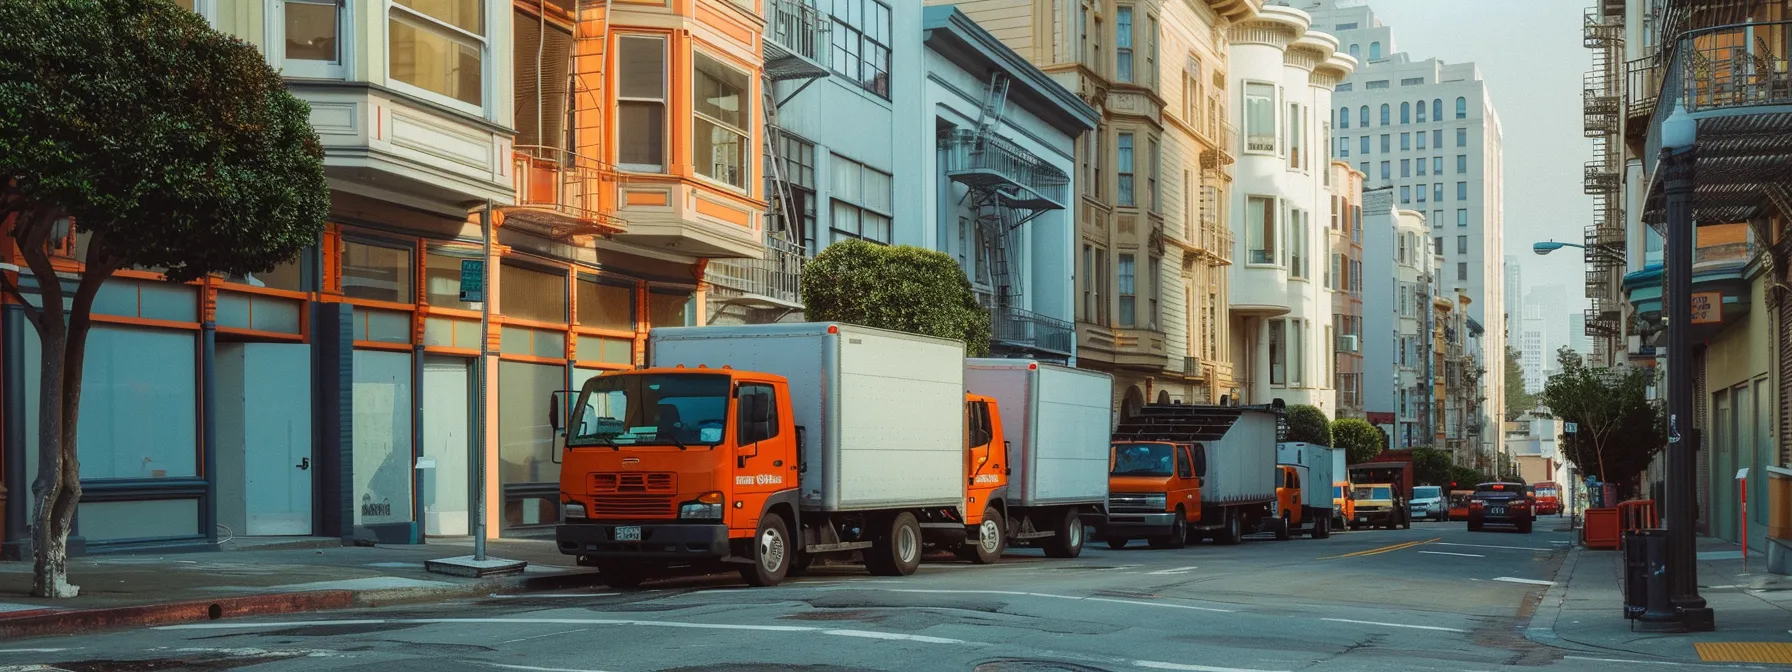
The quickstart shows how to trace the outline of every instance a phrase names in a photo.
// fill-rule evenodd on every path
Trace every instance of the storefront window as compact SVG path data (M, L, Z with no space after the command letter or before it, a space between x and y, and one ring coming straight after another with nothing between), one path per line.
M411 353L356 350L353 361L353 489L354 521L358 526L412 521L412 416L413 402Z
M414 303L413 281L412 250L407 248L375 245L346 240L342 242L341 275L341 289L344 295L351 298L402 303Z
M580 325L586 327L632 331L635 327L634 308L634 287L603 283L580 277L577 296L577 317Z
M426 256L426 297L429 304L434 307L475 311L481 310L481 304L460 301L460 285L462 262L469 258L431 253Z
M690 298L690 294L667 294L655 292L649 294L649 320L652 327L678 326L687 326L687 309Z
M507 317L554 323L567 323L565 278L563 274L545 272L504 263L499 283L500 299L499 308L501 313Z
M125 328L97 324L89 334L82 381L82 403L78 426L78 446L82 480L186 478L198 476L196 337L192 331ZM34 329L24 329L25 405L24 428L29 450L25 450L27 475L36 473L41 347Z
M504 486L538 483L557 483L561 466L553 461L554 437L546 412L552 402L552 394L566 387L566 369L560 366L504 361L498 365L498 382L499 477ZM548 524L556 522L559 514L557 497L547 498L506 495L504 503L504 522L506 526Z

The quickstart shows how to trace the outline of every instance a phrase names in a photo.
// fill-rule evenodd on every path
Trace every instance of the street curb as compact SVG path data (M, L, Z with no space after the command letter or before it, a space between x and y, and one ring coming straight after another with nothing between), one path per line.
M1526 638L1534 643L1554 648L1578 651L1582 650L1556 635L1556 625L1560 618L1567 592L1580 556L1585 550L1578 545L1572 545L1563 561L1551 578L1552 584L1545 592L1526 627L1524 634Z
M98 631L160 626L238 618L434 602L491 595L539 592L585 587L601 583L596 573L589 571L531 578L490 580L471 584L440 587L357 590L327 590L226 597L165 603L62 611L36 610L12 617L0 617L0 641L75 634Z

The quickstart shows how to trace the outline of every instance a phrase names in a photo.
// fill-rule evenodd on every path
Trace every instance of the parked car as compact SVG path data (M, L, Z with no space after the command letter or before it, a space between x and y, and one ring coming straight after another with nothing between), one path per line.
M1469 503L1468 531L1481 531L1485 525L1497 525L1514 527L1518 532L1529 534L1532 530L1535 515L1531 500L1523 484L1508 482L1491 482L1477 485Z
M1441 487L1435 486L1419 486L1414 488L1412 498L1409 502L1410 515L1413 520L1443 520L1448 516Z
M1449 492L1448 513L1448 520L1453 521L1467 521L1469 514L1469 501L1474 492L1473 490L1453 490Z

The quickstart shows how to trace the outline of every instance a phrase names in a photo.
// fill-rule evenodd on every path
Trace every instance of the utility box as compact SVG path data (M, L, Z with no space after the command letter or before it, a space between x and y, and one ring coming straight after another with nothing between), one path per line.
M1792 574L1792 469L1778 466L1767 466L1768 479L1768 571L1777 574Z

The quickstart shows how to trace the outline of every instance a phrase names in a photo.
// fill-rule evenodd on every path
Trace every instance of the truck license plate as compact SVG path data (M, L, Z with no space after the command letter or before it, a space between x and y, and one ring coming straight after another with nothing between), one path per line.
M1505 509L1502 507L1490 507L1489 511L1490 515L1496 515L1496 516L1505 514Z
M641 541L641 528L638 526L620 526L615 529L615 541Z

